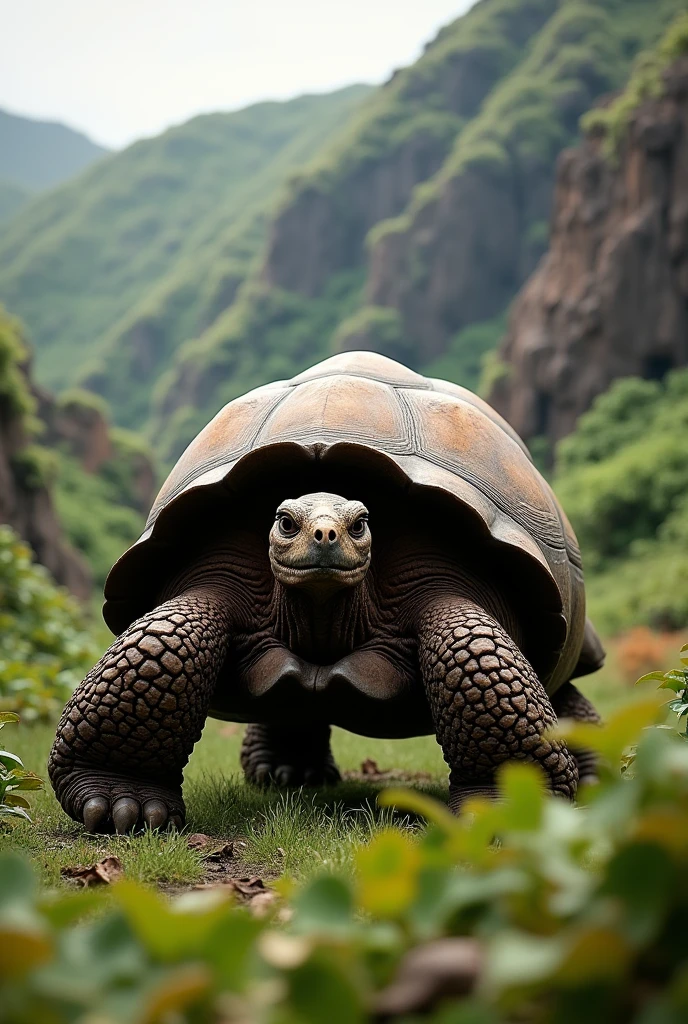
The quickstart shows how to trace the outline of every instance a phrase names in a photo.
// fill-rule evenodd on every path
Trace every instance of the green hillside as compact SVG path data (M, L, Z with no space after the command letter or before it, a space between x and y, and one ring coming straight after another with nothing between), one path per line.
M675 13L684 9L684 0L663 0L650 6L643 0L480 0L470 12L442 30L415 65L398 73L365 104L347 129L292 184L273 223L264 262L238 292L236 301L196 339L183 346L156 390L153 433L164 452L176 456L198 427L226 401L278 374L287 376L338 347L370 347L424 367L441 365L442 371L473 386L479 373L473 348L495 346L504 309L544 250L556 158L562 146L577 138L579 118L598 96L625 83L637 53L657 40ZM369 302L381 279L387 279L388 289L382 308ZM515 197L506 224L499 217L500 196ZM508 269L501 260L510 244L514 249ZM461 290L474 274L477 280L464 297ZM485 329L472 334L471 322L485 323ZM438 325L434 352L429 344L434 325Z
M201 116L154 139L141 141L97 164L78 179L41 198L13 222L0 243L0 296L29 324L37 353L37 373L43 382L59 388L87 375L113 403L120 418L127 423L145 416L147 392L178 343L202 329L232 300L234 291L247 272L264 235L264 221L273 193L291 170L310 158L365 95L366 86L353 86L328 96L306 96L284 103L263 103L235 113Z
M576 530L585 556L590 611L598 626L607 634L642 623L661 629L679 629L688 622L688 384L688 370L671 372L664 384L630 377L617 381L580 420L576 431L558 445L554 486Z
M28 202L33 194L27 189L10 181L0 180L0 225L16 213Z
M0 109L0 180L9 181L32 192L36 192L53 187L74 176L105 155L108 151L81 133L57 122L41 121L13 114Z

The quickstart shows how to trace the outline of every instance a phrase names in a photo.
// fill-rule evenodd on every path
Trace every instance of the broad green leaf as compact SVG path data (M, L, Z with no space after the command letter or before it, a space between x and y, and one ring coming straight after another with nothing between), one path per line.
M195 957L199 955L208 936L227 912L231 901L227 894L219 892L199 893L191 894L193 899L180 900L171 905L152 891L127 880L123 880L114 887L113 895L125 914L132 928L152 955L165 962L185 956Z
M19 789L25 791L34 791L43 789L44 785L44 781L32 772L16 769L9 773L9 780L13 789Z
M316 879L295 895L292 904L294 912L292 927L297 933L310 933L315 932L345 934L351 931L354 911L353 895L349 886L344 880L334 877L322 877Z
M6 908L18 905L23 906L32 906L34 901L37 887L34 874L28 862L22 857L14 853L2 853L0 857L0 916Z
M547 733L563 739L572 747L589 748L599 753L613 771L617 770L624 750L637 742L643 730L657 721L660 712L666 701L661 691L656 691L623 705L611 714L605 724L601 726L565 719Z
M146 996L143 1010L139 1019L140 1024L156 1024L164 1020L182 1020L182 1012L199 1000L210 988L212 981L212 976L208 968L200 964L188 964L165 974Z
M541 771L534 765L517 762L509 762L500 769L498 776L499 787L503 797L503 803L501 807L501 815L504 827L509 829L535 831L541 823L545 797L544 782Z
M672 891L676 881L673 861L659 845L638 843L620 849L607 866L607 877L601 888L601 894L615 896L621 901L622 907L624 941L638 945L647 943L652 940L662 923L672 898Z
M26 974L37 966L49 960L53 952L51 940L43 929L15 926L10 923L6 924L0 920L0 977L12 981Z
M568 938L566 950L556 974L557 980L569 986L582 986L601 981L612 981L622 978L632 957L632 951L623 935L613 929L594 925L587 927L582 927L572 936Z
M522 932L503 930L496 934L488 949L488 957L483 980L483 988L490 993L506 989L526 987L552 977L558 970L565 954L565 947L563 939L555 936L538 937Z
M376 915L394 917L404 912L415 897L418 889L418 874L420 867L420 855L418 847L411 839L397 830L390 828L381 832L367 845L359 849L357 859L359 874L359 897L363 908Z
M659 689L670 689L677 693L688 688L688 675L682 671L674 670L669 672L665 673L663 682L660 685Z
M8 751L0 750L0 764L2 764L9 769L18 768L23 769L24 767L22 760L16 755Z
M11 791L5 794L4 801L7 806L12 807L21 807L26 809L30 809L30 804L23 796Z
M636 685L646 682L653 681L662 682L665 677L665 673L657 670L645 674L636 681Z
M296 1019L304 1024L362 1024L367 1017L364 1013L362 998L351 978L351 972L333 961L323 952L319 952L303 965L288 973L289 1002L296 1014Z
M74 893L60 894L56 897L53 893L47 898L43 898L39 903L41 915L55 928L64 928L99 906L103 904L108 894L103 889L88 887Z
M20 720L19 716L13 712L4 711L0 711L0 728L2 728L5 724L10 723L18 723Z

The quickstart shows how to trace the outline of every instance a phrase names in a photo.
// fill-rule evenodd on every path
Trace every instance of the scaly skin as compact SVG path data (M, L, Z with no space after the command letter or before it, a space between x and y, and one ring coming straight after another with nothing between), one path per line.
M601 724L601 717L590 701L577 689L573 683L569 682L558 689L551 700L558 719L569 718L597 725ZM590 749L572 749L579 770L579 784L590 784L598 781L597 766L598 756Z
M263 786L272 783L282 786L323 785L337 783L341 778L330 748L330 727L326 725L315 725L306 729L285 728L272 724L254 724L247 727L241 750L241 764L247 781Z
M421 615L419 625L419 651L422 675L436 730L437 738L450 769L450 807L456 812L468 796L479 794L495 795L495 769L509 759L519 759L537 763L543 769L552 792L573 799L576 793L578 770L574 759L564 743L543 738L543 732L557 720L549 698L529 663L497 621L477 606L457 598L447 597L434 601Z
M198 587L170 600L138 620L118 638L73 694L63 713L49 760L49 775L59 801L67 813L93 831L128 831L141 823L161 828L169 822L180 827L186 814L181 794L182 772L193 747L201 735L214 685L226 654L228 626L226 605L217 591Z

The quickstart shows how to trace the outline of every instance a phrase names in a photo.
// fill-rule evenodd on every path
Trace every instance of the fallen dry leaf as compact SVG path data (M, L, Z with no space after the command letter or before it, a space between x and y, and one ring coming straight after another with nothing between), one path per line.
M213 842L211 837L202 833L195 833L187 837L187 846L191 849L195 849L199 850L205 848Z
M66 867L61 870L61 874L65 877L73 879L84 887L114 883L124 876L123 866L118 856L110 855L88 867Z
M208 854L203 857L203 862L217 863L221 863L234 858L234 847L233 843L228 843Z
M381 769L375 759L369 758L362 762L359 771L346 771L342 774L345 780L362 782L399 782L416 783L433 782L433 775L428 772L410 772L399 769Z
M225 892L229 891L233 893L243 902L247 904L250 910L258 916L263 916L271 905L277 900L277 895L273 890L266 887L262 879L256 875L248 877L225 879L217 883L210 882L197 884L194 889L198 890L219 889Z

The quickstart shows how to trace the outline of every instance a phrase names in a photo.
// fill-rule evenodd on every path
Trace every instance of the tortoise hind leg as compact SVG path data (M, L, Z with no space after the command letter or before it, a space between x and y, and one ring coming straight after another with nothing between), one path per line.
M329 785L337 783L341 778L330 748L330 726L318 724L305 728L278 725L274 723L249 724L246 731L241 750L241 765L247 781L262 786L272 783L280 786Z
M456 597L447 596L434 599L421 613L418 623L419 654L422 676L438 739L450 769L450 808L456 812L467 797L476 794L495 795L495 770L509 759L529 760L541 767L553 792L571 799L575 796L578 774L576 763L564 743L546 738L543 734L557 720L550 700L534 671L513 640L493 617L472 602Z
M577 688L573 683L567 682L552 696L552 704L558 719L569 718L597 725L601 724L601 718L594 706ZM572 749L572 753L577 763L579 774L579 784L590 784L598 782L597 765L597 757L593 750L585 749Z

